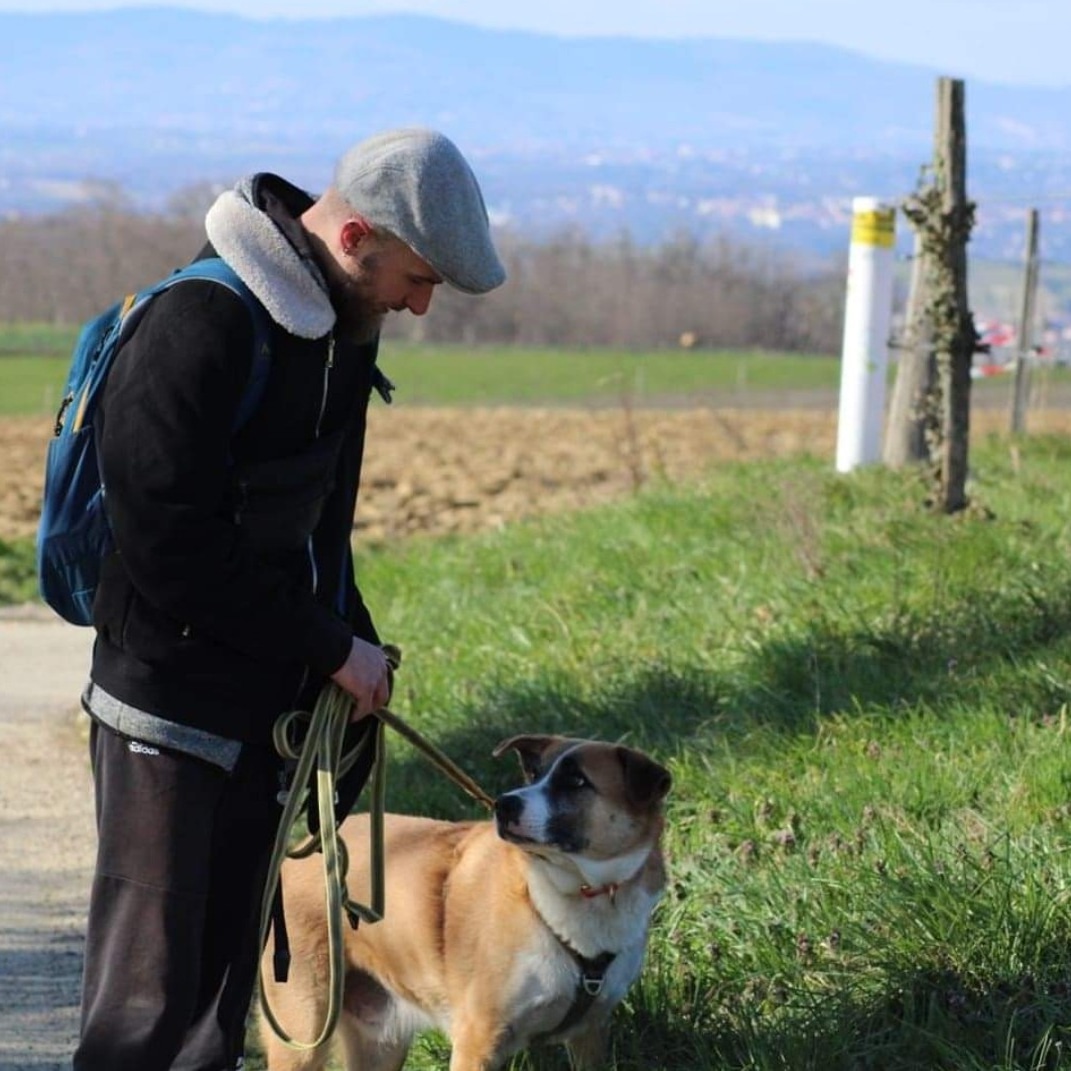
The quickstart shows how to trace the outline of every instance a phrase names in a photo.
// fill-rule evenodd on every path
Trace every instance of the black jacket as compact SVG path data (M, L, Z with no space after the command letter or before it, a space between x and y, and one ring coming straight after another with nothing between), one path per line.
M350 540L364 445L366 412L375 371L376 342L354 347L340 339L300 337L274 322L270 371L260 405L240 431L231 431L252 362L253 331L249 313L239 298L217 283L188 280L158 296L114 361L97 416L97 439L107 509L118 551L105 561L93 615L98 634L91 673L94 683L125 705L232 740L267 744L277 714L310 703L325 677L344 663L353 635L378 643L375 629L354 582ZM243 472L286 472L313 452L332 452L326 481L309 481L318 520L309 539L269 538L280 529L270 517L259 533L241 522ZM294 218L312 202L308 196L274 176L259 176L252 182L252 205L262 207L272 196ZM289 515L304 486L300 475L280 516Z

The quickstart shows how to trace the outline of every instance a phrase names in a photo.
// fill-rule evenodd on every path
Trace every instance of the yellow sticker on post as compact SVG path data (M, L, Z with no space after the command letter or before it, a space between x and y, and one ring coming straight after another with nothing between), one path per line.
M892 248L895 243L895 207L870 209L854 212L852 225L851 242L855 243L883 248Z

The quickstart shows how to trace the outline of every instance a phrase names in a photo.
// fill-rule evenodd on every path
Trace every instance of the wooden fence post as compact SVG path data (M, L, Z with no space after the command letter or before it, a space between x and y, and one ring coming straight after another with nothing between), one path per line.
M1038 243L1039 215L1037 209L1031 209L1028 214L1027 239L1022 301L1017 333L1017 347L1014 372L1014 382L1010 431L1014 434L1025 433L1026 411L1029 398L1030 374L1030 363L1033 351L1033 339L1038 273Z
M910 463L932 460L929 447L933 437L935 418L932 403L936 377L931 334L927 317L926 282L927 278L926 251L920 232L916 230L912 262L912 269L903 328L896 345L900 357L889 410L883 454L884 463L891 468L900 468Z
M966 247L973 224L974 206L966 197L966 137L964 111L964 82L943 77L938 81L937 126L935 146L933 212L927 237L932 248L931 289L929 307L940 388L941 438L936 452L939 468L934 506L949 514L967 506L966 483L968 462L971 368L978 337L968 305Z

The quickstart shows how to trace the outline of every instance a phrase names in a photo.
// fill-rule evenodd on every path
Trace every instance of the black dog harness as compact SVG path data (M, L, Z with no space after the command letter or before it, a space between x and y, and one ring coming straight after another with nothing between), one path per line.
M607 972L617 955L613 952L604 952L592 958L583 956L571 945L557 934L555 935L559 942L575 961L579 969L577 984L572 1004L561 1021L556 1027L537 1036L533 1041L540 1043L551 1041L580 1022L602 990Z

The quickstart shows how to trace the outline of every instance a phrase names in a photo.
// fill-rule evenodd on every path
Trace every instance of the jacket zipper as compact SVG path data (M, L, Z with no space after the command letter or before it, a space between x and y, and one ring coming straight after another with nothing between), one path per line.
M329 338L327 353L324 366L321 402L315 428L315 439L320 437L322 422L324 416L329 390L330 375L334 362L335 338L333 334Z
M314 440L320 438L329 392L331 372L334 364L335 338L333 332L329 337L323 373L321 400L314 431ZM313 537L311 533L308 538L308 553L312 575L312 590L315 594L318 590L319 569L315 558L313 544Z
M328 346L323 371L321 401L314 429L314 438L319 439L328 398L331 372L334 364L335 338L333 332L328 341ZM307 553L311 574L311 589L314 594L318 591L319 579L319 571L315 556L312 533L307 538ZM301 694L305 687L308 679L308 666L303 668L300 682L295 694L295 698Z

